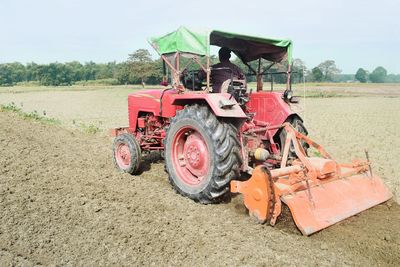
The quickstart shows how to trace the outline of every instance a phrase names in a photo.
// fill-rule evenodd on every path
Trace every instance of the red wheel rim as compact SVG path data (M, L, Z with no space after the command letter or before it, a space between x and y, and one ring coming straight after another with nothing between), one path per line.
M203 181L207 174L209 169L209 153L207 145L205 141L199 132L191 127L187 126L180 129L174 136L172 147L172 162L177 175L180 180L186 184L191 186L200 184Z
M128 144L124 143L118 143L116 147L115 153L115 157L118 165L123 169L125 169L129 167L131 163L131 153Z

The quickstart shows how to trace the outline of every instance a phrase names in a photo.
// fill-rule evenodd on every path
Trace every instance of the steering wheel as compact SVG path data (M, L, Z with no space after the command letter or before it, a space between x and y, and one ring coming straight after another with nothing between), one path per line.
M185 88L193 90L202 90L202 87L206 85L202 83L204 82L199 78L199 73L203 70L195 70L187 71L189 70L184 70L181 75L180 79Z
M249 100L249 95L247 92L247 87L246 82L245 80L229 79L224 82L221 86L221 93L229 93L233 99L234 98L239 104L241 106L245 105Z

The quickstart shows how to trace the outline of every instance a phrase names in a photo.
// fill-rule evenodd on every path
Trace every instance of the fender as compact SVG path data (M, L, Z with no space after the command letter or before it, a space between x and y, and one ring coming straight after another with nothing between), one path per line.
M272 92L262 91L260 92L253 92L250 96L250 100L247 104L249 111L255 113L254 119L266 123L270 125L280 125L294 117L299 117L301 121L303 121L298 114L291 109L290 104L284 101L282 97L282 93L278 92ZM271 134L274 135L277 133L278 129L274 129L276 130L271 130Z
M164 91L156 89L154 90L144 90L132 93L128 95L129 130L135 131L137 126L137 118L141 112L153 114L155 116L161 116L165 118L170 118L176 116L176 111L182 109L187 104L203 103L208 105L217 117L225 117L242 119L246 119L247 117L234 98L230 99L231 95L227 93L213 93L191 92L179 94L173 89L164 90Z
M128 108L129 128L132 132L136 131L137 124L137 120L140 112L149 113L158 116L160 108L160 96L163 91L155 89L157 90L143 90L129 94L128 97Z
M203 101L208 104L208 105L216 116L221 117L245 119L248 118L234 98L231 98L231 95L227 93L195 93L191 92L190 94L182 94L170 95L173 99L171 104L176 105L183 106L187 104L196 103Z

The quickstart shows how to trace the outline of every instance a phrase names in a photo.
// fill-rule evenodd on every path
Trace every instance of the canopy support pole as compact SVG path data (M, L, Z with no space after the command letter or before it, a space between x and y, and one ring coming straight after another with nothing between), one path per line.
M291 64L288 64L287 78L286 89L287 90L291 90Z
M180 74L180 54L181 53L177 52L175 54L175 63L174 61L175 68L172 69L174 70L173 77L174 81L173 82L173 86L175 89L179 88L180 82L180 78L179 80Z
M210 57L208 56L206 56L207 65L206 78L206 86L207 92L210 92L210 71L211 73L210 66Z
M198 58L194 57L196 58L193 58L193 59L201 68L206 74L207 72L207 65L205 68Z

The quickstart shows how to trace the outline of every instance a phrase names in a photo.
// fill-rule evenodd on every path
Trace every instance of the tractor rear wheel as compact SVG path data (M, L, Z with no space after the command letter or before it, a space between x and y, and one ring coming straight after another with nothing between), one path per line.
M119 135L114 139L113 148L113 161L115 165L120 171L132 174L136 174L140 171L141 155L141 149L139 144L133 135L126 133Z
M182 110L177 112L177 114L171 121L165 141L165 156L166 170L168 173L170 182L176 191L182 195L204 204L217 203L226 199L230 194L230 181L235 178L239 177L239 172L242 161L240 151L240 145L237 135L237 129L231 124L218 120L208 107L196 104L187 106Z

